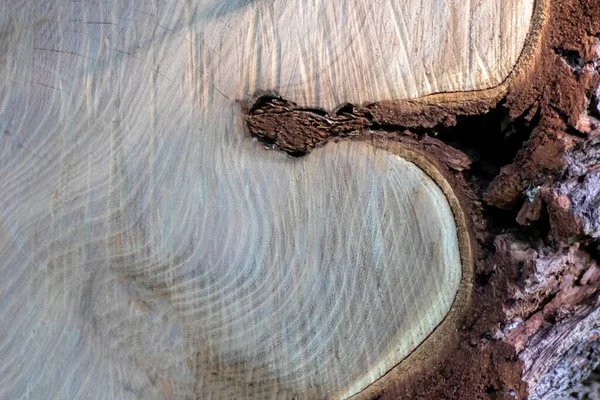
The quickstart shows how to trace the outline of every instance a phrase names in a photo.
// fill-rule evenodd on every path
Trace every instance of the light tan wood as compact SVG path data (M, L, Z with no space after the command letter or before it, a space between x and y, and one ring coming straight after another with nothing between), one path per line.
M41 399L46 393L66 399L73 394L98 398L165 397L184 398L192 393L201 398L265 398L268 393L287 399L299 394L313 398L353 395L398 363L436 327L450 308L461 279L461 262L451 209L439 187L414 164L363 143L331 145L302 160L295 160L244 145L244 151L228 150L228 157L178 158L166 164L151 156L150 146L140 146L136 152L108 157L105 165L90 168L96 153L109 153L110 140L104 145L90 140L90 147L65 147L51 163L36 162L47 174L30 167L30 172L4 174L10 183L40 179L34 194L27 196L17 187L4 217L2 260L3 321L7 321L1 354L5 371L2 387L11 398L27 393ZM152 169L183 171L159 185L150 183L162 174L151 174ZM24 149L22 162L32 163ZM171 139L184 145L185 136ZM225 177L218 166L229 169Z
M241 98L258 90L275 90L287 99L303 105L330 109L347 102L356 104L381 100L415 98L434 93L481 90L496 86L503 82L513 69L524 46L530 26L535 0L391 1L317 1L289 0L276 2L270 1L239 2L238 6L207 4L201 7L202 43L215 55L208 57L207 69L215 71L209 81L230 98Z
M493 0L363 1L243 0L165 1L157 4L138 2L116 5L87 5L37 0L35 7L3 4L5 45L22 57L44 57L44 52L61 51L63 57L84 57L97 74L112 61L122 60L155 73L157 79L187 79L186 85L205 101L209 100L208 92L240 100L259 90L274 90L289 100L305 105L332 108L346 102L358 103L382 100L414 98L434 93L472 91L495 87L503 82L513 69L523 49L531 24L535 0Z
M276 90L289 99L306 105L333 107L340 103L414 97L434 92L481 89L498 85L514 67L527 33L533 1L370 2L255 1L71 2L39 1L0 4L0 200L0 398L184 399L346 397L357 393L397 364L429 335L449 311L461 281L461 258L452 209L439 185L416 164L365 143L332 144L300 160L266 151L246 137L237 101L259 90Z

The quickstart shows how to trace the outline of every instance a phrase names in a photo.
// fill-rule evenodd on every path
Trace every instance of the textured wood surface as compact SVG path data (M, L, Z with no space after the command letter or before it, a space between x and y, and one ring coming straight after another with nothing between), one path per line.
M530 26L535 0L470 0L334 1L272 0L125 2L56 2L37 0L34 5L24 2L4 3L2 10L5 61L22 66L9 78L36 84L45 84L61 90L69 86L71 79L82 73L88 74L87 90L93 92L100 83L91 77L106 76L119 64L127 65L129 73L138 70L138 77L130 76L138 85L153 86L152 80L170 82L173 91L181 84L201 102L211 102L211 95L240 99L259 90L275 90L287 99L304 105L332 108L346 102L358 104L367 101L413 98L433 93L479 90L497 86L507 78L522 51ZM73 62L85 67L84 71L67 67ZM33 60L44 73L34 73L31 64ZM63 65L51 65L58 57Z
M2 157L3 197L8 199L3 217L2 320L6 322L2 341L3 393L11 399L27 393L34 397L152 398L196 396L200 398L264 398L273 395L285 398L300 394L313 398L353 394L389 370L429 334L447 313L460 283L461 267L452 212L439 187L413 164L363 143L331 145L300 161L254 148L236 149L206 157L172 157L168 163L152 157L150 147L110 152L111 133L99 130L90 134L105 139L105 145L88 137L89 144L67 148L46 143L57 152L34 162L40 168L30 168L31 154L17 144L11 155ZM207 142L192 144L178 137L170 140L188 148L217 148ZM158 171L182 171L163 180Z
M330 108L342 103L416 97L435 92L475 90L499 85L514 67L528 31L534 1L360 2L249 1L59 2L39 0L33 3L12 1L0 4L0 196L2 203L0 223L0 398L274 398L346 396L356 393L397 364L437 326L450 308L462 276L454 216L443 192L417 165L365 143L330 145L301 160L266 151L245 136L238 101L260 90L275 90L297 103Z

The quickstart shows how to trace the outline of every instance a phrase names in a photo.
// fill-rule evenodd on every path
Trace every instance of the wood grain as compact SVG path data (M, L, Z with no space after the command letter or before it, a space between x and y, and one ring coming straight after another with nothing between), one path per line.
M0 118L2 133L0 152L0 272L0 398L295 398L345 397L357 393L398 363L431 333L448 312L461 281L461 261L453 214L443 191L417 165L365 143L341 143L318 150L305 159L292 159L265 150L245 136L238 101L259 90L274 90L301 104L331 108L341 103L415 97L435 92L473 90L496 86L510 74L524 44L534 0L475 2L331 2L271 1L55 2L39 0L32 3L13 1L0 5Z
M4 32L7 49L24 62L28 57L72 59L81 58L96 75L104 75L110 64L122 62L156 75L155 79L186 80L186 86L197 91L196 95L204 101L210 101L209 93L238 100L260 90L278 91L285 99L307 106L333 108L345 102L358 104L368 101L414 98L433 93L481 90L499 85L512 71L525 44L534 9L535 0L387 1L370 2L364 1L239 0L223 2L215 0L193 1L131 2L115 5L104 3L68 3L37 0L32 7L13 2L3 5Z
M460 283L461 265L452 213L439 187L416 166L398 157L356 142L331 145L300 161L252 148L229 151L230 157L172 158L168 165L150 157L148 148L107 157L105 165L92 167L94 155L105 153L99 143L89 140L91 146L55 147L59 153L48 162L35 161L48 173L24 171L19 162L31 163L25 148L3 159L3 198L11 198L3 215L2 266L3 319L6 323L0 353L5 360L2 387L9 399L28 393L36 399L48 394L61 398L92 396L96 398L170 397L228 398L306 395L311 398L354 394L398 363L437 326L449 309ZM182 171L162 182L152 171ZM37 181L35 190L20 182ZM110 388L104 396L97 397L100 388Z

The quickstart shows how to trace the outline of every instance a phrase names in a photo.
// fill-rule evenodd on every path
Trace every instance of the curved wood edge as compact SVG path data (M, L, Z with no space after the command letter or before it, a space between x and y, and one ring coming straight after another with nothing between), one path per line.
M526 77L535 65L536 58L540 56L540 47L548 17L550 8L550 0L535 0L531 26L523 48L512 71L500 84L484 89L468 91L454 92L446 92L434 93L413 99L405 100L393 100L388 103L398 103L399 107L410 104L417 104L423 106L447 107L451 108L473 102L482 102L487 103L489 107L493 107L497 101L507 93L510 87L517 83L518 80Z
M367 117L368 122L362 123L362 128L370 128L374 125L386 126L388 130L392 128L400 131L404 129L438 129L455 126L459 118L467 117L486 113L501 103L506 101L509 96L513 99L518 99L523 109L528 108L540 92L540 88L535 88L531 83L531 77L536 74L546 75L547 71L543 71L547 54L544 50L544 44L548 39L552 7L551 0L536 0L531 28L522 51L514 68L505 80L500 84L491 88L474 91L440 93L432 94L417 98L380 101L358 105L352 104L340 104L334 111L352 106L355 118ZM245 115L251 114L255 109L255 104L262 103L262 98L275 98L284 101L293 110L309 110L303 106L288 102L277 93L259 92L247 99L239 101ZM302 136L302 132L294 132L294 136ZM324 144L314 142L314 148ZM511 108L518 109L514 103ZM522 113L515 111L514 116ZM320 109L315 111L326 111Z
M284 151L293 156L301 156L308 153L314 148L326 145L329 141L350 140L370 143L376 150L389 152L415 164L431 178L443 192L452 210L458 237L462 268L461 282L449 312L444 319L424 341L395 367L358 394L348 397L354 399L369 399L388 385L393 385L410 376L417 376L448 356L459 340L457 333L464 322L465 313L472 309L472 297L474 282L474 259L476 250L480 245L475 238L482 237L484 229L480 206L476 196L460 172L469 168L470 160L465 154L433 137L416 135L407 131L403 133L372 128L367 118L358 111L353 109L341 115L337 112L322 115L314 110L303 109L271 94L257 99L253 104L242 104L249 134L264 142L270 148ZM335 398L346 398L346 393L340 393Z
M464 183L459 181L450 173L450 169L446 163L443 150L454 152L440 141L434 144L442 149L433 158L431 153L421 141L406 137L401 141L391 141L376 136L371 138L363 138L359 140L371 140L371 144L375 147L399 156L416 165L426 173L440 188L446 197L453 213L456 225L462 264L462 274L458 292L446 317L424 341L395 367L361 392L348 398L357 400L376 398L378 393L386 386L399 380L429 369L442 358L441 355L448 356L447 351L453 347L448 345L456 340L456 334L463 322L465 312L471 308L474 269L473 264L473 249L475 245L470 232L474 229L464 210L472 206L471 201L473 195Z
M374 148L397 155L416 165L435 181L446 197L453 213L458 237L463 269L460 286L449 312L444 319L424 341L395 367L361 392L349 398L358 399L376 397L377 393L389 386L395 386L407 379L418 376L449 356L460 340L458 333L465 321L465 315L473 309L472 298L474 283L474 263L485 228L482 219L480 203L475 193L465 180L461 172L470 168L470 160L464 153L428 135L419 135L408 132L388 131L370 128L368 119L356 110L340 115L336 112L321 116L313 110L302 109L282 99L266 96L251 105L245 105L245 111L248 133L266 143L267 147L284 151L291 155L302 156L314 148L326 145L329 141L350 140L369 142ZM345 394L340 392L339 397L344 398Z
M536 0L530 30L521 53L512 71L503 82L496 86L474 91L436 93L413 99L404 99L381 101L362 105L362 107L370 111L376 120L383 124L400 126L408 128L433 128L453 126L457 124L457 117L466 117L486 113L503 101L509 93L520 92L520 88L528 85L529 77L536 72L544 56L543 45L548 30L549 20L551 13L551 0Z
M408 128L429 129L456 125L458 117L464 117L486 113L493 108L510 93L519 93L521 88L528 85L529 77L538 71L543 57L543 43L547 34L549 20L551 12L551 0L536 0L533 13L531 26L521 53L511 73L498 85L485 89L472 91L435 93L412 99L401 99L370 102L359 105L353 105L359 113L368 113L374 122L380 125L394 126L399 129ZM260 92L247 99L239 100L245 113L263 96L280 98L278 93ZM340 104L336 109L343 108L347 104ZM295 108L301 108L295 104L291 103Z

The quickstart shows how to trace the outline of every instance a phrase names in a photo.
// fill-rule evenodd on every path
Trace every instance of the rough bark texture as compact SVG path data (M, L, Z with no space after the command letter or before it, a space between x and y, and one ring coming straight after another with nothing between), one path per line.
M348 138L410 142L444 165L452 184L466 187L462 200L470 214L476 278L471 309L465 311L462 327L432 367L409 370L400 366L362 393L368 398L529 399L586 398L594 384L577 387L600 362L600 97L600 2L593 0L569 0L549 3L544 10L546 22L537 30L541 45L530 55L529 62L512 77L505 96L463 101L453 98L435 98L424 101L404 101L359 105L344 105L332 112L304 109L273 94L261 94L244 105L249 133L269 147L284 151L293 156L302 156L332 140Z

